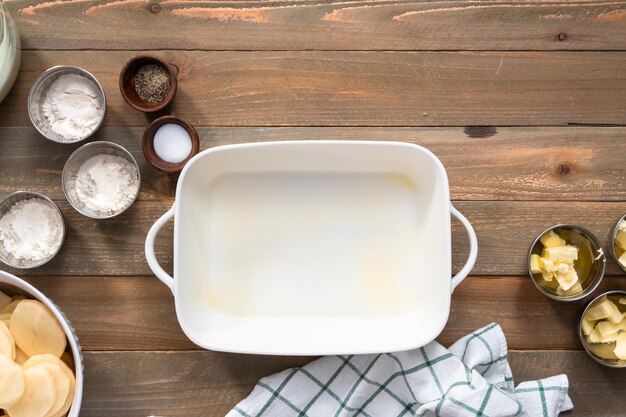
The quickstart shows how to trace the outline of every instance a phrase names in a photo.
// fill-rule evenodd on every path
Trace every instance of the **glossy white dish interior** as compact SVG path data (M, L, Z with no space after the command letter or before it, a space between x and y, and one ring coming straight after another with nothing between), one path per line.
M173 290L179 322L189 338L199 345L213 350L272 354L317 354L397 351L421 346L433 340L446 324L450 307L451 286L450 205L447 177L440 161L425 149L411 144L383 142L294 141L224 146L202 152L190 161L180 176L174 208L175 220Z

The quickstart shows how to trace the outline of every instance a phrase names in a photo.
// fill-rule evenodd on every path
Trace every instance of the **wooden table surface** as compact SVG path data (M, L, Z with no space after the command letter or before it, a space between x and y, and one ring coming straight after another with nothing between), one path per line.
M177 64L179 89L172 111L197 126L203 149L223 144L284 139L398 140L425 145L441 159L448 172L453 202L473 223L479 239L479 256L472 275L455 291L449 323L438 339L443 345L495 320L503 327L511 352L510 359L517 382L562 373L569 375L576 416L621 416L625 415L626 372L598 366L583 351L574 331L584 302L558 303L539 294L526 274L526 251L534 235L551 224L569 222L587 226L606 244L612 224L626 211L626 2L622 1L427 1L350 0L202 1L58 1L8 0L7 4L20 26L24 52L21 70L12 92L0 106L0 196L18 190L40 191L57 201L68 223L67 241L55 261L30 271L8 270L26 278L57 302L75 326L85 352L86 378L82 416L222 416L247 394L260 377L306 362L312 358L264 357L201 351L183 335L175 316L172 294L149 271L142 248L148 228L173 202L176 180L153 170L143 158L139 139L150 118L126 106L118 90L118 74L125 61L139 51L152 51ZM95 74L106 90L108 106L104 124L94 139L115 141L129 149L140 163L143 182L138 200L130 210L115 219L98 221L82 217L64 200L60 177L65 160L79 145L59 145L44 140L31 125L25 108L29 89L41 71L58 64L80 65ZM467 240L459 224L453 226L453 269L457 271L467 255ZM158 257L170 270L172 262L172 225L157 238ZM600 289L626 289L626 278L612 259Z

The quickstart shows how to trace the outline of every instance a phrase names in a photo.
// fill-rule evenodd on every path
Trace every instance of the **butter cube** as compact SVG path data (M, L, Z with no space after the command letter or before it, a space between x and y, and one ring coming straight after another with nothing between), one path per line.
M605 296L604 296L598 300L595 305L589 308L584 316L589 320L598 320L603 319L615 314L615 309L619 313L617 306Z
M544 280L548 282L552 281L553 277L553 274L554 273L542 270L541 269L541 273Z
M618 324L623 321L624 317L624 314L620 312L618 308L617 308L614 303L615 308L611 314L608 318L608 319L611 323Z
M577 294L583 291L583 289L580 283L576 283L576 284L567 290L564 290L559 286L556 290L557 295L562 296L568 296Z
M626 360L626 332L623 332L618 335L616 342L616 346L614 350L615 355L620 359L622 360Z
M595 320L587 320L586 318L582 318L582 331L585 336L588 336L594 329L596 322Z
M587 335L587 341L592 344L597 344L602 343L600 336L597 329L593 328L589 335Z
M620 257L618 260L619 263L624 267L626 267L626 250Z
M600 335L600 339L601 343L610 343L614 342L618 339L618 335L620 335L616 332L617 333L612 333L605 336Z
M596 328L598 331L601 337L605 337L614 333L618 333L617 332L622 329L620 325L606 320L601 320L603 321L598 322L596 326Z
M617 233L615 239L615 244L622 249L626 250L626 230L624 230L620 229Z
M544 249L544 257L549 260L553 262L573 263L574 261L578 259L578 247L571 245L567 245L563 246L553 247L548 247Z
M558 270L556 266L553 262L548 259L542 257L539 260L541 268L542 269L547 272L555 272Z
M557 272L556 278L561 288L566 291L573 287L578 281L578 277L576 272L573 268L566 272Z
M532 254L530 258L530 269L533 274L538 274L542 272L541 269L539 261L540 260L540 256L536 254Z
M561 239L554 231L551 230L546 233L545 233L540 237L540 241L546 249L547 248L561 246L567 245L566 244L565 240Z
M618 300L619 304L626 305L626 297L623 297Z

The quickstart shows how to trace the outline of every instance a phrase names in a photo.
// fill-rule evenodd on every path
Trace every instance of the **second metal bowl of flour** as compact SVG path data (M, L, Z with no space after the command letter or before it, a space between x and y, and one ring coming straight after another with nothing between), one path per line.
M103 141L89 143L82 146L70 155L64 167L62 175L62 186L66 198L73 208L85 216L96 219L104 219L113 217L122 213L132 205L138 196L141 179L139 167L134 157L123 147L115 143ZM76 190L76 182L79 170L84 163L91 158L101 154L105 154L117 156L123 158L129 162L135 167L137 175L138 187L131 201L122 208L112 213L102 213L91 209L84 204L79 197Z

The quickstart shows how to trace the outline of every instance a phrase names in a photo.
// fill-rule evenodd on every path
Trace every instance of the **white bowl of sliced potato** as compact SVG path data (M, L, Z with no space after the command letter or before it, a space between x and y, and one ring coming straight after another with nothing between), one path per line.
M75 417L79 416L83 387L83 366L81 350L73 328L60 310L41 292L24 280L0 270L0 416L19 417Z

